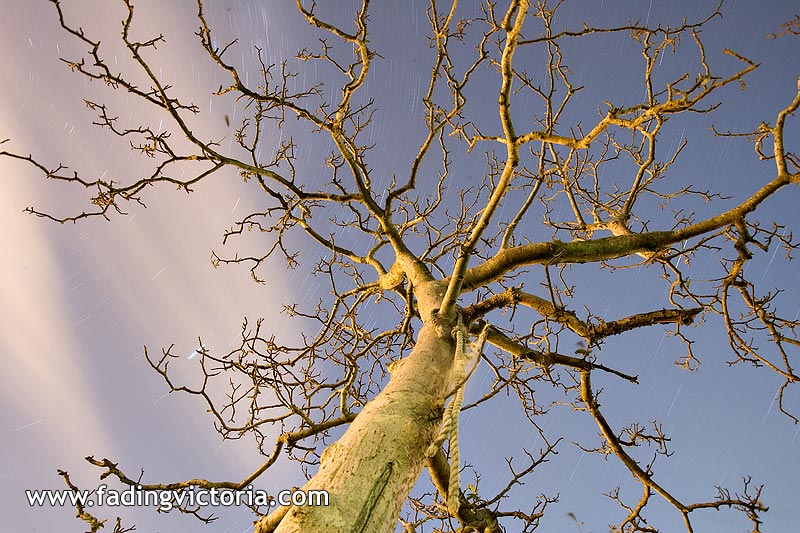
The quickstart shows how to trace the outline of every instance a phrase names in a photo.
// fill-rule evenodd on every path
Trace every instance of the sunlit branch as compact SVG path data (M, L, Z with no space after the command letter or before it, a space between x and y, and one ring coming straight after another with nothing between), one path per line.
M507 157L501 177L486 205L481 211L480 218L472 228L468 239L461 247L458 258L449 281L447 292L441 304L439 313L444 317L449 317L460 293L469 259L506 193L519 161L518 145L511 118L510 103L511 86L514 77L512 63L518 40L527 14L528 0L514 0L508 10L502 24L507 33L505 46L500 63L502 79L498 105L500 117L506 140Z

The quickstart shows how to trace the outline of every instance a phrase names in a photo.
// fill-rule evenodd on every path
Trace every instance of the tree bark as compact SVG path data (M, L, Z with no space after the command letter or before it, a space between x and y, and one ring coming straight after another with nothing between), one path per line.
M275 529L276 533L303 532L357 533L366 532L394 532L403 503L418 479L425 464L425 450L433 439L441 421L444 394L448 387L455 346L448 327L437 324L433 304L441 300L444 286L433 281L424 295L416 293L425 319L416 343L409 356L394 368L389 382L380 394L366 405L342 437L322 454L320 469L304 486L303 490L327 490L330 506L292 506ZM261 520L255 530L260 533L268 531L267 520Z

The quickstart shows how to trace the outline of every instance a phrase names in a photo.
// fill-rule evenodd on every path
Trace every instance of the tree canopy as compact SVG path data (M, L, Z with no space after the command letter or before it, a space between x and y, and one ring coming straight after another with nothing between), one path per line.
M254 280L269 287L273 269L288 268L308 273L313 299L285 303L283 318L297 335L276 335L275 317L244 320L239 344L229 352L199 343L200 381L184 383L170 371L178 356L169 349L144 351L148 362L171 390L196 397L224 439L251 438L264 458L243 480L139 480L109 458L87 458L105 477L154 490L241 489L259 481L277 461L296 460L310 479L303 489L328 491L331 505L255 508L256 531L467 531L534 530L556 513L582 531L581 509L555 510L560 490L539 484L536 471L555 465L567 476L581 464L559 462L562 449L604 457L628 473L619 485L593 487L619 506L607 520L613 532L656 531L678 521L691 533L705 512L737 512L757 532L769 508L760 484L745 472L736 487L701 479L691 496L672 489L669 472L676 468L670 433L654 413L645 420L629 420L624 404L635 388L656 389L664 378L654 358L674 360L691 380L704 367L698 339L723 331L730 365L748 366L779 379L776 407L795 424L798 334L796 283L762 287L765 265L796 250L790 227L767 207L776 197L797 197L800 163L790 144L800 97L800 79L785 101L769 102L773 114L732 121L750 82L761 66L744 52L720 47L705 35L722 23L726 5L705 5L705 13L663 21L631 19L609 7L586 10L566 2L439 2L413 6L413 21L428 24L401 35L378 24L391 24L388 7L364 0L353 12L298 0L296 10L308 25L303 47L290 57L218 30L202 1L196 4L198 58L216 74L202 87L174 87L160 54L170 44L156 29L138 27L134 0L126 0L119 43L98 39L78 15L52 0L60 25L85 52L62 59L73 72L144 104L156 114L140 120L102 99L85 99L96 125L151 163L146 175L127 175L124 163L96 178L39 153L7 148L0 155L30 164L47 178L90 190L89 208L30 206L28 212L61 223L125 215L172 188L193 194L212 178L239 180L259 208L234 222L211 257L215 265L245 264ZM462 442L485 442L481 455L459 453L453 431L444 445L437 437L446 405L467 387L462 416L491 417L518 441L501 439L473 424L461 424ZM719 174L707 160L747 148L759 166L746 188ZM797 16L772 30L771 43L792 40L800 28ZM258 233L258 250L239 251L236 241ZM81 507L78 514L96 532L101 521ZM204 131L199 116L216 116L215 131ZM202 509L182 508L206 520Z

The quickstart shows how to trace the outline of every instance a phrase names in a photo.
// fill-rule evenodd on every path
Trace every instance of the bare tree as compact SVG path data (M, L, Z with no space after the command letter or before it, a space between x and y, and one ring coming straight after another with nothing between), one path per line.
M280 507L257 518L255 531L395 531L399 519L406 531L533 531L557 496L542 495L526 508L509 508L507 499L539 465L551 459L563 440L546 433L537 422L552 400L589 414L599 430L599 444L581 444L585 450L617 458L641 485L641 498L632 502L611 491L626 515L612 531L657 531L646 519L647 504L655 497L673 505L691 533L695 514L728 508L740 511L758 532L762 514L761 488L746 478L738 493L718 486L716 497L692 502L673 492L653 465L666 454L669 439L658 422L614 427L602 409L594 382L599 374L622 383L639 381L602 349L609 336L632 336L644 328L668 327L688 348L678 364L690 370L698 364L686 326L724 324L735 361L770 370L782 377L779 409L798 422L784 405L784 392L800 378L794 369L800 324L776 309L774 292L761 294L746 275L751 258L780 246L792 252L797 246L783 226L761 224L753 218L767 199L800 182L800 162L784 143L784 125L800 105L800 95L782 104L753 132L716 132L753 141L759 158L773 162L772 175L752 194L704 218L691 210L700 201L722 206L720 194L672 184L670 170L691 138L680 141L669 152L659 141L668 121L684 114L705 114L717 109L716 93L725 87L741 85L758 65L732 50L724 51L739 67L718 69L707 56L700 30L721 16L720 5L703 19L670 26L632 22L606 27L555 22L561 2L513 0L504 5L487 2L470 15L462 5L432 0L427 8L430 54L420 72L426 86L417 98L426 130L413 157L390 175L383 173L381 125L368 81L382 51L371 48L368 0L364 0L352 23L341 23L321 6L297 0L297 9L310 25L310 43L296 58L335 72L342 83L334 87L307 80L293 60L270 65L258 49L256 73L234 51L244 43L218 43L199 0L197 38L206 55L230 80L213 94L236 98L245 117L230 125L237 143L230 150L192 126L200 107L181 98L159 73L157 49L164 36L134 37L134 2L127 0L121 39L136 68L118 73L100 42L66 16L58 0L52 0L64 30L87 48L83 58L63 60L78 74L136 96L162 112L171 126L124 125L103 102L86 101L100 127L129 141L133 150L152 158L152 173L123 180L91 179L37 156L0 152L36 167L47 177L91 189L91 209L67 216L29 207L30 213L64 223L125 213L126 204L143 204L147 187L167 185L191 192L201 181L225 169L235 169L264 206L235 223L223 238L226 242L254 229L272 240L259 256L213 254L215 264L244 263L259 283L267 261L281 255L289 268L308 268L330 291L312 306L297 302L284 311L307 335L299 346L285 344L260 321L243 323L240 347L221 355L201 345L199 362L206 378L199 384L178 384L170 372L171 350L146 358L171 389L193 395L207 407L224 439L252 436L266 460L242 481L222 482L194 479L172 484L143 483L108 459L87 458L108 477L147 489L180 490L192 487L244 489L285 455L301 463L309 475L304 490L327 490L331 505ZM476 371L492 378L467 409L515 403L544 444L539 450L523 449L510 461L506 486L491 495L459 480L458 421L464 384ZM591 95L600 113L590 122L570 121L569 112L582 90L567 63L567 49L616 38L640 49L643 60L637 81L644 96L633 104ZM573 265L660 274L662 302L637 302L641 310L621 318L581 305L587 287L564 275ZM661 58L681 46L703 67L665 80L658 67ZM691 269L690 260L708 254L720 258L725 273L709 281ZM436 490L409 496L425 468ZM318 134L319 146L299 146L293 138L310 130ZM103 523L81 508L78 514L96 531ZM217 395L212 384L219 380L230 385L228 395ZM266 138L276 128L284 132L279 141ZM201 509L181 509L202 517Z

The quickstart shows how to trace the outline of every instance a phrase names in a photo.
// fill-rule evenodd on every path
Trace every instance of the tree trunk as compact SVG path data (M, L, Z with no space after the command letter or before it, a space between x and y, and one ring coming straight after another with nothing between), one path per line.
M389 382L382 392L366 405L341 438L323 452L319 471L304 485L303 490L327 490L330 506L292 506L281 521L275 533L302 532L360 533L365 532L394 532L403 503L420 476L425 463L425 450L433 439L441 421L443 397L447 389L454 353L454 344L449 328L436 327L431 305L421 305L425 321L411 354L394 368ZM255 531L265 531L264 524L259 524ZM427 296L440 292L434 286Z

